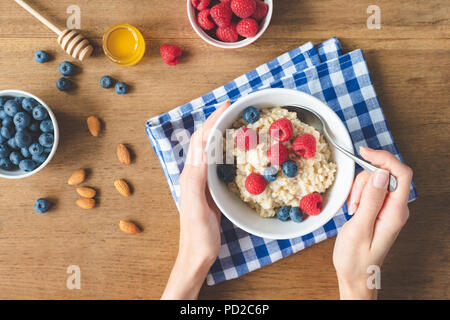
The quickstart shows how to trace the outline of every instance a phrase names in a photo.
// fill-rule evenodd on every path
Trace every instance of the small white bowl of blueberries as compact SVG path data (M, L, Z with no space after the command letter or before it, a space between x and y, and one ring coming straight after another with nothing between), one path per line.
M56 151L59 139L59 131L57 121L55 116L49 107L39 98L27 92L19 90L2 90L0 94L0 178L17 179L24 178L32 175L40 171L49 163Z

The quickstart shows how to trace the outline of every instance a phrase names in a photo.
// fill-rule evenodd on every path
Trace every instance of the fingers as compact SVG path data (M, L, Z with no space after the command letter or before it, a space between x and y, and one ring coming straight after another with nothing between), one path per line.
M410 186L412 178L413 173L411 169L400 161L394 155L387 151L381 150L374 150L369 148L361 147L360 149L360 153L362 157L377 166L389 171L393 175L397 178L398 184L397 189L390 194L390 198L392 198L398 201L403 202L407 201L409 197L410 190Z
M378 214L383 205L387 192L387 187L389 183L389 172L382 169L377 169L369 176L368 180L363 189L361 196L360 203L355 216L354 219L360 224L369 232L371 238L374 227L374 224Z
M209 116L205 121L202 126L199 130L201 132L202 140L202 145L204 149L205 147L208 139L212 128L221 115L223 114L230 105L230 101L225 101L222 105Z
M361 171L356 177L353 183L352 189L349 198L348 205L349 211L349 215L353 215L356 211L359 205L362 193L365 186L370 176L370 174L366 171Z
M182 188L186 187L187 190L197 191L197 189L204 191L206 182L206 163L207 157L204 151L205 144L208 137L205 131L209 132L217 120L230 105L230 101L226 101L215 111L209 116L200 129L193 133L191 137L189 148L184 168L180 178L180 187Z
M230 105L230 101L227 100L216 110L206 119L202 126L203 129L211 129L217 120Z

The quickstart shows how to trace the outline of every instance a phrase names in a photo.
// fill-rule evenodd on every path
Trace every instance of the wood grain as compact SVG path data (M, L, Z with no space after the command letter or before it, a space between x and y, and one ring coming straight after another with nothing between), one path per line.
M60 50L53 34L12 1L0 1L0 89L20 89L31 92L42 98L55 111L61 130L61 142L55 157L44 171L26 179L14 181L0 180L0 299L156 299L162 292L177 252L178 240L178 214L162 171L144 131L146 120L218 87L247 71L307 41L318 43L335 35L340 39L345 51L363 48L380 101L396 142L405 160L414 170L420 199L411 204L411 218L388 257L383 268L381 299L415 299L449 298L449 226L448 213L450 138L449 79L450 55L448 1L376 1L381 9L382 30L368 30L366 9L373 1L355 1L333 0L275 1L274 16L269 28L261 39L247 48L231 51L211 47L198 38L188 23L184 1L87 1L35 1L29 2L47 17L64 28L67 7L75 3L81 7L82 31L96 47L93 56L81 64L76 62L82 71L73 78L78 88L70 93L59 92L54 84L58 78L58 64L64 60L73 61ZM241 278L203 289L200 298L336 299L339 295L331 256L335 239L328 240ZM107 28L118 23L131 23L141 30L147 42L147 53L137 66L126 68L113 65L101 53L101 37ZM97 188L98 207L86 212L74 205L79 195L66 182L71 173L78 168L90 169L85 185ZM160 61L158 46L166 41L182 46L184 57L177 67L166 66ZM106 73L133 86L129 95L121 96L99 87L99 79ZM126 143L137 156L129 167L118 163L115 153L117 143ZM66 268L73 264L81 266L81 290L68 290ZM32 207L37 197L48 197L56 203L55 209L45 215L34 214ZM99 137L91 137L84 120L94 113L102 119L104 127ZM144 229L136 236L126 235L117 228L119 220L132 220ZM133 186L133 195L126 199L114 190L113 180L124 178ZM47 50L53 54L53 61L40 65L33 60L33 53L40 49Z

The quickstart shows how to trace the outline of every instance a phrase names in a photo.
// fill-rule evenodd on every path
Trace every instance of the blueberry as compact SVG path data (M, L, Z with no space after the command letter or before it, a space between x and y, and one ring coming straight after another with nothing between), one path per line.
M277 211L277 218L282 221L287 221L289 219L290 207L288 206L282 206L284 207L280 207Z
M265 169L263 173L264 177L267 180L265 181L271 182L275 181L278 175L278 171L275 167L271 166L266 168Z
M15 138L16 137L14 137L10 138L7 142L7 144L10 149L17 150L18 148Z
M9 116L6 116L2 121L2 126L3 126L7 127L5 126L11 127L13 123L13 118Z
M26 112L31 113L34 107L35 107L39 104L38 103L35 99L31 98L25 98L22 102L22 107Z
M71 63L67 61L63 61L59 66L59 70L62 75L66 76L70 76L74 74L74 72L75 66Z
M13 169L13 165L11 161L7 158L1 158L0 161L0 168L4 169L5 170L9 170Z
M15 129L11 126L4 126L0 129L0 133L4 138L8 139L12 138L15 134Z
M257 121L260 117L260 111L254 107L252 106L248 106L250 107L245 108L243 112L243 120L247 122L248 123L253 123Z
M44 51L40 50L35 53L34 56L35 61L39 62L40 63L44 63L48 61L49 59L49 54Z
M43 120L47 118L48 114L46 110L43 106L39 105L35 107L34 107L32 111L32 115L34 119L39 121Z
M28 148L26 147L24 147L20 149L21 153L24 158L30 158L31 156L31 155Z
M8 99L8 97L2 96L0 98L0 107L3 107L6 102Z
M25 98L26 97L24 97L18 96L20 97L15 97L14 100L18 103L19 107L21 106L23 101Z
M116 93L121 95L126 94L129 90L129 86L126 84L122 82L118 82L115 86L115 89Z
M2 144L8 141L7 140L6 138L5 138L0 134L0 144Z
M43 154L39 154L41 155L34 155L32 156L32 160L38 165L42 164L45 160L46 160L47 156Z
M290 215L291 220L297 223L298 223L302 222L303 218L302 215L302 211L297 207L292 207L289 212L289 217Z
M39 121L32 120L28 128L30 132L36 132L40 131L40 125Z
M296 176L298 172L298 167L295 161L289 160L282 164L282 170L285 175L290 178L292 178Z
M20 161L22 161L24 158L20 152L18 151L14 151L10 154L9 158L12 164L16 165L17 166L19 165Z
M109 76L103 76L100 80L100 85L105 89L113 87L114 83L114 79Z
M21 161L20 160L19 167L20 169L27 172L33 171L36 167L36 163L32 160L30 159L25 159Z
M0 159L4 158L8 158L10 154L10 150L8 146L4 144L0 144Z
M234 165L228 164L219 164L217 167L217 172L219 179L225 182L225 183L229 183L233 181L235 177L236 173L236 169Z
M4 110L7 115L11 117L13 117L20 109L20 107L17 101L13 100L9 100L5 103L4 108Z
M45 133L49 132L53 132L54 128L53 129L53 124L52 120L45 120L40 123L40 130Z
M25 130L20 130L22 131L18 131L15 136L16 143L19 148L28 147L32 142L32 137L29 132L28 132Z
M44 133L39 136L39 143L44 147L51 147L53 146L54 138L53 134L49 133Z
M29 151L32 156L37 155L39 155L43 153L44 147L40 144L36 142L33 143L28 147Z
M0 119L3 119L8 116L4 110L2 110L4 109L0 110Z
M61 91L66 91L70 89L71 85L71 81L69 79L62 77L58 79L56 84L57 88Z
M28 113L23 112L19 112L14 116L13 121L17 129L23 129L27 127L30 124L31 118Z
M34 210L38 213L43 214L47 212L51 207L51 202L46 199L42 198L38 198L40 199L37 199L34 205Z
M42 151L46 154L52 153L51 152L53 148L51 147L47 147L49 148L44 148L44 151Z

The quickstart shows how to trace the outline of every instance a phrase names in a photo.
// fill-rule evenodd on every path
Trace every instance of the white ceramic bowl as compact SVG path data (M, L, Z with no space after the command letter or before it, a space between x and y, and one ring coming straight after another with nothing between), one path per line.
M57 121L55 116L50 108L39 98L27 92L19 90L4 90L0 92L0 96L15 97L26 97L33 98L47 110L48 114L53 123L54 131L54 143L52 149L47 158L41 165L32 171L28 172L18 169L10 171L4 170L0 168L0 177L10 179L18 179L27 177L32 175L42 170L50 161L55 153L58 146L59 138L59 130Z
M226 217L238 227L250 233L261 237L273 239L288 239L302 236L316 230L328 222L344 204L350 191L354 177L355 166L353 161L338 151L330 145L337 168L336 178L332 186L325 192L322 212L316 216L310 216L299 224L291 221L283 222L275 218L262 218L235 194L231 192L223 182L218 179L217 172L217 164L208 164L208 184L211 195L218 207ZM321 115L336 138L336 142L348 150L353 150L351 138L344 124L332 109L316 98L303 92L289 89L276 88L263 90L250 94L240 99L227 109L225 113L220 117L214 126L212 132L218 130L223 134L226 129L231 128L234 121L241 116L243 109L249 106L253 106L259 109L294 104L301 104L311 108ZM212 147L212 135L207 142L207 151Z
M256 41L264 33L268 26L269 26L273 11L273 0L263 0L268 6L268 11L266 16L260 23L260 27L258 33L254 37L245 39L237 42L232 43L224 42L218 40L210 36L198 25L196 17L196 10L191 4L191 0L187 0L187 12L190 23L195 32L206 42L214 46L226 49L232 49L241 48L246 46Z

